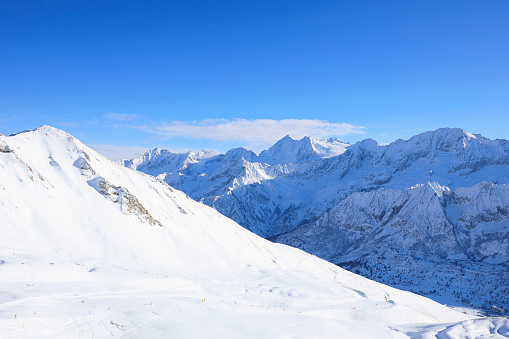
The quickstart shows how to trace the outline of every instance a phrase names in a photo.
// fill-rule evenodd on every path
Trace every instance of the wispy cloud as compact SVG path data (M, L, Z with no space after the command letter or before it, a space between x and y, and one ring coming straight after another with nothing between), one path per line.
M139 116L140 115L134 114L125 114L109 112L103 116L105 117L105 118L116 121L125 122L132 121L136 120Z
M235 119L231 120L223 119L210 119L190 122L180 121L174 121L165 123L152 130L168 138L180 136L181 137L200 139L207 139L217 141L240 141L245 142L251 145L261 145L273 143L287 135L300 139L305 136L321 137L342 136L355 133L364 133L365 127L344 123L331 123L323 120L305 119L285 119L281 120L265 119L256 119L252 120L244 119Z

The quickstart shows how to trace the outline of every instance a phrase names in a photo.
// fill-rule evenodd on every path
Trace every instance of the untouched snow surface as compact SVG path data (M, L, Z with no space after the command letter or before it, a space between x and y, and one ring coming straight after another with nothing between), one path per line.
M0 136L0 225L2 233L0 240L0 337L105 338L113 337L138 338L337 338L478 337L509 337L509 324L506 318L478 318L455 311L423 297L391 288L348 272L305 252L284 245L271 243L251 233L207 206L197 203L160 180L125 168L101 156L64 132L46 126L9 137Z

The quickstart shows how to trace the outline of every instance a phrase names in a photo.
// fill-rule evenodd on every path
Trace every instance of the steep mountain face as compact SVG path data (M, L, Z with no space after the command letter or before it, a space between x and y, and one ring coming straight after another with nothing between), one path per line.
M415 255L426 258L482 261L495 264L503 263L508 260L509 246L509 186L483 182L469 188L459 188L453 191L436 183L429 183L404 190L381 189L369 192L355 192L328 211L324 212L316 221L276 238L281 242L292 244L299 241L299 246L310 251L316 249L316 254L334 261L346 257L349 253L381 246L396 247L410 251ZM335 244L330 248L325 249L318 244ZM331 234L335 234L335 238L331 239Z
M487 335L494 331L502 336L509 332L509 323L503 319L480 319L454 311L425 298L376 283L346 271L305 252L262 239L207 206L198 203L158 179L123 167L99 155L68 134L50 127L43 127L8 137L0 136L0 304L0 337L181 337L192 338L215 337L242 338L248 336L282 338L336 338L339 333L347 337L407 337L416 333L424 336L452 331L464 336L470 331ZM476 214L457 214L466 229L477 223ZM471 195L459 191L458 198L466 204ZM244 164L233 163L232 172L244 168ZM479 188L479 195L490 195Z
M335 156L328 156L329 152L318 152L312 138L305 138L299 141L286 137L258 156L248 151L240 152L233 150L224 155L208 158L175 171L155 170L159 177L170 185L181 189L194 199L212 207L252 231L266 238L301 248L370 277L405 288L396 281L381 280L373 269L403 255L412 257L412 265L435 267L439 263L462 262L474 272L486 272L485 265L493 265L495 271L509 265L508 222L509 144L507 140L492 140L457 129L443 128L382 146L370 138L352 145L343 144L343 149ZM472 305L446 288L442 292L428 295L438 300L467 305ZM487 308L492 298L475 292L479 299L473 306ZM484 276L484 283L493 284L496 279L509 279L503 269L498 277ZM500 297L497 302L509 309L509 303L499 289L494 292ZM390 260L374 252L384 249L393 255ZM418 285L416 291L424 290ZM400 269L394 276L402 274Z
M300 140L293 140L290 136L286 136L267 150L260 153L259 157L255 158L256 162L264 162L272 165L277 164L285 164L302 162L335 156L344 153L350 144L335 138L323 139L318 139L306 137Z

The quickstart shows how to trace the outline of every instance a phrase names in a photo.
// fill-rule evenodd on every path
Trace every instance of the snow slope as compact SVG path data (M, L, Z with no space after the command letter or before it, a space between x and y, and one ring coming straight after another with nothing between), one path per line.
M123 167L99 155L65 132L46 126L8 137L0 136L0 289L0 337L65 338L79 337L238 338L254 337L285 338L328 338L337 337L404 338L448 331L451 337L464 337L468 332L486 336L508 337L509 325L506 319L478 319L452 310L423 297L391 288L348 272L305 252L279 244L273 244L251 233L207 206L198 203L158 179Z

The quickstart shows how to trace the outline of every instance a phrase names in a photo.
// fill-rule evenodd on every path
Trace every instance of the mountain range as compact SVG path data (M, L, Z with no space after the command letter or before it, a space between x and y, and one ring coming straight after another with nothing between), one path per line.
M299 248L374 280L422 294L444 303L482 309L487 312L509 309L509 140L491 140L458 128L443 128L384 145L370 139L353 144L336 139L317 139L306 137L298 141L287 136L259 155L243 148L233 149L224 154L203 151L178 154L160 149L149 151L141 157L121 162L124 166L150 174L236 221L242 226L267 239Z
M386 337L401 338L435 336L446 337L478 336L503 338L509 336L509 321L505 318L481 318L446 307L426 298L376 283L300 250L268 241L252 233L208 206L198 203L160 179L124 167L100 155L67 133L47 126L9 136L0 136L0 313L0 338L82 337L235 338L256 337L279 338L379 338Z

